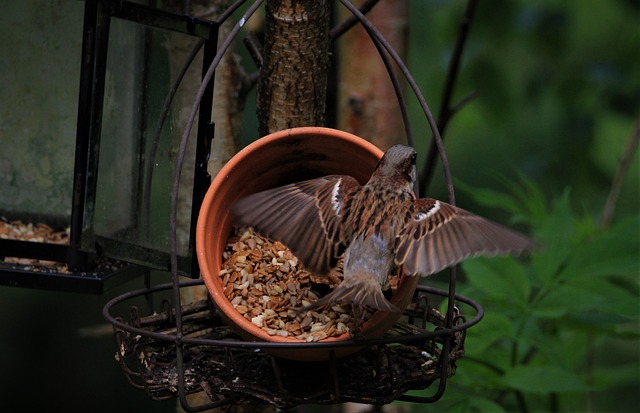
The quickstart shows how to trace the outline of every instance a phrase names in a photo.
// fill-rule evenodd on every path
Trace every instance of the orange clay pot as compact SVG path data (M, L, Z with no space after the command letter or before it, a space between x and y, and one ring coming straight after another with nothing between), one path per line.
M218 275L223 263L222 255L233 228L232 205L237 199L252 193L294 182L331 174L351 175L363 184L368 180L383 152L368 141L343 131L319 127L300 127L277 132L259 139L238 152L219 172L210 186L202 204L197 224L196 247L201 274L213 300L223 317L234 330L246 340L291 343L305 343L293 348L264 348L270 353L287 359L309 361L326 360L330 358L330 348L310 348L304 340L291 337L272 336L240 315L224 295L221 280ZM379 338L400 318L401 313L376 311L363 325L359 338ZM419 277L403 277L390 301L402 311L410 302ZM363 347L334 347L335 355L341 357L358 351ZM349 340L349 332L339 336L329 337L320 342Z

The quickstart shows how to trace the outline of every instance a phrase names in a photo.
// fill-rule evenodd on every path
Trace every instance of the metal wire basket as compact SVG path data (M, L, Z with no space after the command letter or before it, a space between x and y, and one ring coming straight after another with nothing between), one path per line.
M241 399L258 399L280 408L290 408L302 404L330 404L348 401L380 405L399 400L427 403L437 400L442 394L447 379L455 373L457 360L463 357L466 330L481 320L483 312L479 304L464 296L457 296L450 328L446 327L448 318L437 307L448 293L443 290L422 286L418 287L413 301L399 322L380 339L322 343L272 343L243 341L222 320L209 299L174 308L167 299L160 301L160 308L145 315L131 301L143 296L152 301L152 296L174 288L170 283L126 293L109 301L104 308L104 316L114 327L117 349L116 358L132 386L145 390L154 399L160 400L178 397L184 401L186 394L204 391L212 401L209 405L197 407L197 411L220 406ZM267 348L293 349L344 346L363 347L359 352L351 356L320 363L285 360L263 351ZM409 391L426 389L438 380L440 385L431 397L407 395ZM202 284L200 279L181 283L181 288ZM469 320L460 308L467 307L473 315ZM182 319L181 328L177 326L176 319Z

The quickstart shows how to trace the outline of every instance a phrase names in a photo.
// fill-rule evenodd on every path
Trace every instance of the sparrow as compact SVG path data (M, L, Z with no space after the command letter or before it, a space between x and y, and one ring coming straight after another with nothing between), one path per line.
M258 233L278 241L289 247L308 270L318 275L325 275L335 267L343 255L343 281L328 294L303 309L340 304L349 304L384 311L399 311L396 307L385 298L383 291L388 289L388 278L398 266L403 266L405 276L427 276L454 265L469 257L482 255L519 254L530 250L532 243L526 236L445 202L430 198L415 199L413 185L416 178L416 152L412 147L399 144L389 148L380 160L367 183L362 185L353 177L346 175L330 175L278 187L249 195L236 202L231 209L239 224L252 226Z

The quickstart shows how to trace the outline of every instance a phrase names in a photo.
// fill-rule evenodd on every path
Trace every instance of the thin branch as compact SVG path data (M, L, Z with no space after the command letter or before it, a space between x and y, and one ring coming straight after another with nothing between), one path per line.
M611 186L611 187L600 221L601 226L606 226L611 222L620 193L624 178L627 173L632 160L637 149L640 138L640 115L638 115L628 143Z
M239 8L246 3L247 0L237 0L237 1L225 10L223 14L219 17L217 21L220 23L224 22L228 18ZM246 22L246 20L242 20L239 23L240 27L242 27ZM249 16L250 17L253 13L253 12L250 14L245 14L245 16ZM243 18L244 19L244 15Z
M479 92L477 91L473 91L450 108L450 113L451 117L452 117L464 107L471 103L473 101L479 96Z
M501 375L505 374L505 369L501 368L495 364L485 359L467 355L466 354L465 359L466 361L475 363L488 369L492 371L498 375Z
M262 53L262 46L257 36L254 32L249 32L243 41L251 57L258 68L262 67L264 60Z
M335 39L343 34L356 24L358 23L358 19L353 15L349 15L345 20L338 24L330 30L330 38ZM365 0L358 10L365 16L380 0Z
M477 0L469 0L461 22L460 27L449 66L447 72L437 124L441 135L443 137L449 121L455 112L452 108L451 103L453 92L460 68L462 56L472 21L474 17L477 4ZM426 193L433 176L438 148L434 139L431 144L420 178L421 186L421 193ZM461 105L457 105L458 109Z

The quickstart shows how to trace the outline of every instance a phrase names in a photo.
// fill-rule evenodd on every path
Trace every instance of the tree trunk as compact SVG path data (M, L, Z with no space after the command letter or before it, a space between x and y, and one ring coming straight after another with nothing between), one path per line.
M323 126L325 119L326 93L329 63L329 40L330 0L267 0L266 6L265 37L263 49L263 62L258 85L257 110L260 136L292 127L307 126Z

